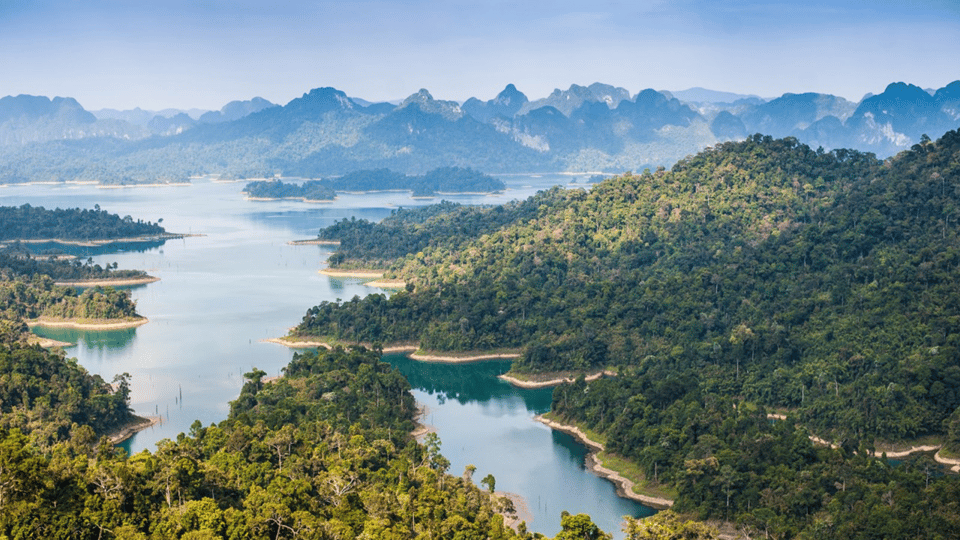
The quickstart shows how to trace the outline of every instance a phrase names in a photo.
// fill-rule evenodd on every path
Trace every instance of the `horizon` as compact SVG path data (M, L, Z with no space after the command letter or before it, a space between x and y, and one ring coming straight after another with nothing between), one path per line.
M464 2L365 0L344 4L324 0L308 5L289 0L268 3L263 0L203 3L181 0L144 5L115 0L43 0L29 3L0 3L0 65L6 75L0 83L0 95L34 95L72 97L89 110L218 109L230 101L261 97L282 106L313 88L330 86L370 102L395 101L427 88L436 99L462 102L472 97L488 101L510 82L532 99L548 96L554 89L597 81L637 92L647 88L677 90L698 87L770 98L789 92L815 92L836 95L855 102L897 81L937 89L960 77L960 57L954 50L960 39L960 5L951 0L922 0L905 7L891 0L879 0L867 6L855 0L816 0L800 3L735 0L718 5L706 0L647 0L629 5L569 0L551 3Z
M217 108L205 109L198 107L189 107L183 108L167 107L159 109L150 109L139 106L123 109L115 107L90 108L81 101L73 96L60 96L33 94L17 94L52 99L75 99L83 109L92 112L98 112L106 110L120 112L128 112L139 110L149 113L180 112L198 115L212 111L218 111L230 102L239 101L248 101L259 98L266 99L261 96L254 96L230 99ZM653 89L660 92L678 93L697 90L712 92L737 94L739 99L754 97L768 102L790 94L800 94L804 92L789 92L776 96L759 96L755 94L741 94L720 89L696 86L679 90ZM926 91L936 91L959 79L944 84L938 87L923 87L907 81L892 81L877 91L868 92L859 98L852 100L844 96L838 96L854 103L858 103L867 97L881 93L889 84L903 83L919 87ZM368 100L361 96L346 94L351 99L360 99L371 104L382 103L390 103L396 105L400 103L409 96L389 100L377 101ZM476 98L484 102L494 99L496 95L486 98L475 96L461 100L448 100L435 96L430 92L435 100L455 101L461 105L469 99ZM307 89L301 94L283 103L271 102L276 106L285 106L291 102L304 96L313 90L325 87L321 86ZM530 101L534 101L548 97L549 93L542 96L532 96L524 92L522 88L517 87L518 91L525 94ZM623 88L630 93L630 99L635 99L639 92L649 89L645 88L635 91L628 88ZM571 86L579 83L572 83L564 88L555 88L551 93L556 90L567 91ZM593 83L578 85L586 87L596 83L607 84L600 80ZM9 94L0 98L17 96ZM506 83L504 89L509 85L514 83ZM334 90L342 91L339 87Z

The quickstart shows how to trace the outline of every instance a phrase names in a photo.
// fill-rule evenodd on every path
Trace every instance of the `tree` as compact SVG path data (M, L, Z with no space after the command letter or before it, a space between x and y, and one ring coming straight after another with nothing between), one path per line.
M587 514L580 514L572 515L565 511L561 512L561 524L562 530L555 538L555 540L608 540L612 538L612 535L604 532L593 522Z
M719 538L719 534L717 530L700 522L682 519L679 515L670 510L664 510L650 517L638 520L628 516L624 517L626 525L624 529L628 540L713 540Z
M495 477L491 474L487 474L481 481L480 484L487 487L487 488L490 493L495 493L496 481Z

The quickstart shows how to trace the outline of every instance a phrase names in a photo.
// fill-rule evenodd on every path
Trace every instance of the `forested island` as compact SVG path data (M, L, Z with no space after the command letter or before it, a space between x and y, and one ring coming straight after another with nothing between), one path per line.
M284 182L280 180L259 180L247 184L243 190L252 200L298 199L308 202L331 201L335 199L337 193L330 187L318 180L309 180L300 185Z
M101 209L97 206L93 209L60 209L48 210L42 207L34 207L28 204L17 207L0 207L0 241L16 240L29 241L62 239L68 241L98 241L162 236L167 231L158 223L145 222L139 219L135 221L129 216L121 217Z
M503 182L473 169L456 167L441 167L430 171L422 175L408 175L385 169L359 170L335 177L318 180L308 180L301 185L286 183L280 180L262 180L248 183L243 191L251 198L262 199L283 199L287 198L302 199L306 201L326 201L333 200L338 192L411 191L414 197L427 197L445 193L491 193L505 190Z
M525 353L512 367L518 373L617 371L619 376L561 386L554 392L554 414L562 422L579 424L632 464L643 484L674 494L677 511L734 522L754 533L779 537L947 537L960 535L960 478L940 475L929 456L914 456L896 467L874 456L900 442L926 437L943 445L942 454L960 451L960 368L957 364L960 312L960 246L956 227L960 205L960 133L953 130L936 142L926 139L886 161L853 150L816 151L794 140L757 136L721 145L679 162L672 169L624 175L597 184L590 191L553 189L506 207L465 209L451 205L398 213L380 223L341 222L319 235L341 243L331 265L388 268L386 276L406 280L408 290L312 307L291 334L292 338L371 343L415 342L427 350L456 351L522 347Z

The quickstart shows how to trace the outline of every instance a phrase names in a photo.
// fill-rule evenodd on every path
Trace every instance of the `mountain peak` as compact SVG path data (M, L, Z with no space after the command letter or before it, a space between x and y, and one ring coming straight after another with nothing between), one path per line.
M344 92L331 87L325 87L321 88L316 88L305 94L300 98L295 99L288 103L285 108L291 111L304 112L310 112L316 114L320 114L334 110L350 110L355 109L355 105Z
M398 109L402 109L413 106L419 108L422 112L441 115L448 120L454 121L462 117L464 114L459 104L453 101L435 100L427 89L420 89L419 91L403 100Z

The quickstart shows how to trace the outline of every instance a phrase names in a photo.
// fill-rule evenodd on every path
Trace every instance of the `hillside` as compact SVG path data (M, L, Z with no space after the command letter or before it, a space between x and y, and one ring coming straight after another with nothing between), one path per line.
M294 333L363 341L420 341L426 349L467 350L522 346L526 352L513 368L520 371L589 370L609 366L706 370L730 391L771 406L798 409L817 430L836 430L840 436L897 439L942 431L942 422L960 403L955 392L957 335L950 322L960 315L955 258L960 254L953 224L960 197L950 184L956 182L960 136L953 131L936 143L928 142L885 162L853 151L816 152L792 139L777 140L758 136L741 143L728 143L678 163L673 170L619 177L596 185L591 191L556 189L540 195L535 217L501 220L496 230L462 221L467 234L440 227L432 237L429 224L445 222L436 216L413 228L430 241L401 243L407 234L380 234L395 222L374 226L367 238L380 238L384 251L397 256L389 274L416 286L413 292L313 307ZM366 242L369 258L379 260L379 248ZM342 255L362 265L354 249Z

